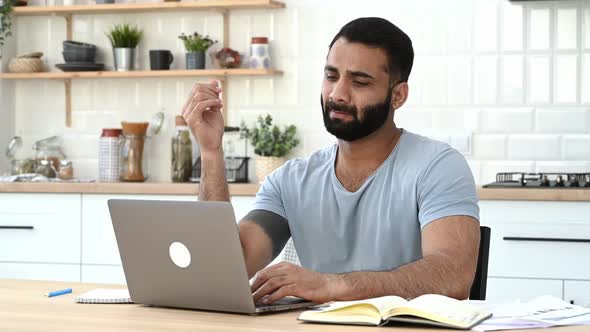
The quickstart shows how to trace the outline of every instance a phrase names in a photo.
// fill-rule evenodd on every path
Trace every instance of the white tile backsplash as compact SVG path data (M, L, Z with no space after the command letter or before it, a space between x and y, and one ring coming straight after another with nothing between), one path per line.
M475 135L474 138L473 157L479 160L505 160L507 155L507 151L506 147L507 137L506 135L496 135L483 134L479 135Z
M561 159L561 137L558 135L511 135L508 139L507 148L508 146L508 158L512 160L557 160Z
M332 144L335 139L324 131L319 101L323 70L328 44L343 24L358 16L381 16L394 22L412 38L416 54L407 104L395 112L397 126L426 135L437 133L445 136L474 134L469 162L477 182L491 182L496 172L545 170L556 167L589 171L590 156L590 4L585 0L517 2L498 0L435 2L421 0L395 3L373 0L357 3L348 0L341 3L285 0L286 8L277 10L239 10L230 12L230 47L248 56L250 37L257 35L270 37L273 62L284 74L276 77L229 77L225 103L229 125L239 125L242 120L251 123L260 115L271 113L279 124L293 123L298 126L302 143L295 151L295 155L308 155L319 148ZM63 83L58 81L14 81L14 133L26 136L26 145L37 139L60 133L65 135L65 151L74 162L77 176L96 177L95 140L103 127L117 127L122 120L147 121L157 110L165 110L167 127L153 141L152 180L169 181L169 143L174 115L179 113L194 82L206 81L210 78L168 78L164 79L130 79L72 80L73 129L65 129ZM145 70L149 65L148 49L170 49L175 57L172 69L185 68L185 50L177 35L199 31L223 42L222 17L218 12L181 12L105 15L74 15L74 40L90 42L99 46L97 61L113 68L112 51L104 32L117 23L137 24L144 29L145 37L138 50L138 67ZM43 50L47 70L56 71L55 63L62 63L61 42L65 37L65 23L62 17L18 17L15 21L16 38L13 43L17 54Z
M475 95L474 100L476 104L481 104L486 105L495 104L497 100L497 65L497 56L480 56L475 59L475 71L474 75L475 91Z
M529 16L529 49L534 50L548 50L551 44L550 32L551 30L551 9L543 5L541 8L531 8Z
M523 49L523 31L524 27L523 22L523 6L521 5L507 2L502 5L502 49L505 51L519 51Z
M545 104L549 103L551 99L550 88L550 56L530 56L528 59L528 102L534 104Z
M536 131L540 133L584 133L588 132L588 110L584 109L536 109L536 121L535 123Z
M554 98L556 103L574 104L577 100L577 89L578 59L578 55L556 55L555 58L554 74L555 80L555 93Z
M563 139L564 160L590 160L590 135L564 135Z
M557 20L556 29L557 27L556 39L557 43L556 48L559 49L573 50L577 49L577 41L578 43L577 32L578 25L577 22L577 8L557 8Z
M533 131L534 114L534 110L530 108L493 108L489 109L483 109L481 112L481 132L486 133L527 133Z
M475 49L478 51L497 51L497 23L498 9L497 11L498 4L494 1L489 1L487 2L480 2L476 9L474 21L475 23Z
M581 77L581 102L586 104L590 104L590 54L584 54L582 57L582 70L580 71Z
M524 57L521 55L507 55L502 57L501 62L501 103L506 104L522 104L524 99Z

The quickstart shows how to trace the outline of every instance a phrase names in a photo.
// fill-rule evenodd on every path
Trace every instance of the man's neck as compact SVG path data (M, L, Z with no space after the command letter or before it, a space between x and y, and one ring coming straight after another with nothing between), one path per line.
M338 142L338 152L336 160L336 174L342 185L350 191L356 191L364 182L387 158L392 152L401 136L402 130L397 128L393 122L389 125L381 128L372 134L364 138L351 142L340 140Z
M360 167L374 165L380 165L390 154L400 138L402 130L398 128L393 123L389 126L385 126L368 136L358 140L351 142L340 140L338 142L338 158L337 162L344 166Z

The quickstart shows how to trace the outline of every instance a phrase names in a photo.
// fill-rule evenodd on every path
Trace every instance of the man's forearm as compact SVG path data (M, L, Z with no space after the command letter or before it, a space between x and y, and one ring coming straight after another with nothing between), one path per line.
M413 298L425 294L440 294L459 299L464 299L468 298L474 272L461 263L452 259L450 255L441 254L432 255L390 271L376 272L356 272L333 275L335 288L334 292L335 300L355 300L390 295L394 295L406 298Z
M199 200L204 201L230 201L228 186L225 171L225 166L223 152L221 149L219 151L207 153L201 155L201 181L199 187Z

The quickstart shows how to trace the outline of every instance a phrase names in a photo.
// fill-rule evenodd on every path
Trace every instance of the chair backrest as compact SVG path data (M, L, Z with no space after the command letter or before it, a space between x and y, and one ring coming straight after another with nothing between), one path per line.
M477 265L475 277L471 287L469 299L473 300L485 300L486 296L486 292L488 269L489 250L491 229L485 226L480 226L480 243L479 248Z

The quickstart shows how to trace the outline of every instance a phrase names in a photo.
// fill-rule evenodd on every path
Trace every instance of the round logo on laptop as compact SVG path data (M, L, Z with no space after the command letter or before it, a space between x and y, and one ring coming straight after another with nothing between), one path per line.
M169 248L169 253L170 257L174 264L181 268L185 268L189 266L191 262L191 256L189 251L187 247L183 244L179 242L173 242Z

